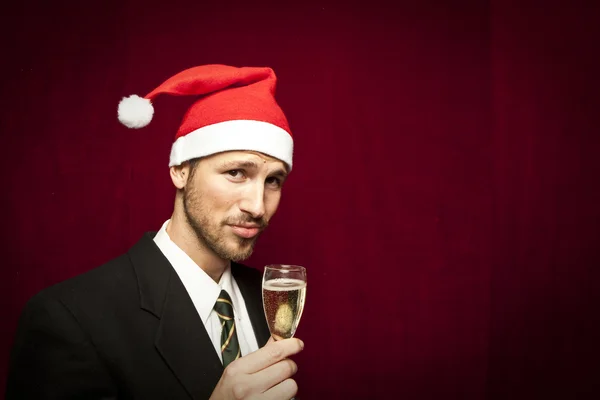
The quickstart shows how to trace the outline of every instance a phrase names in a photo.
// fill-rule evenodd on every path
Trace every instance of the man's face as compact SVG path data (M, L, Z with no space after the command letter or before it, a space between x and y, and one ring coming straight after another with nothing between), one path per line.
M183 193L183 207L187 221L195 232L200 242L221 258L236 261L248 258L252 253L256 241L277 209L280 199L282 185L287 175L285 164L276 159L257 152L239 151L232 151L217 154L199 160L189 178Z

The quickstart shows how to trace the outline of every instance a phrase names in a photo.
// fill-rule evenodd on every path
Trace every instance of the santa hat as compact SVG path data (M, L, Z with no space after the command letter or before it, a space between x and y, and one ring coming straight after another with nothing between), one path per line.
M275 100L276 76L271 68L237 67L222 65L204 65L185 70L173 76L142 98L136 95L123 98L118 107L118 120L129 128L142 128L149 124L155 111L152 102L159 94L200 96L186 112L176 134L171 150L169 166L176 166L188 160L225 151L240 150L257 151L274 157L286 163L291 171L293 150L293 141L286 117Z

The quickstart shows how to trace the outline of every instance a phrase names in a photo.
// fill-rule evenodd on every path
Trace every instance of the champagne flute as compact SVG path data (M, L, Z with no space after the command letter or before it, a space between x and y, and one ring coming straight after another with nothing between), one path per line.
M295 333L303 311L306 293L306 271L304 267L300 266L275 264L266 266L263 273L262 290L263 307L270 332L274 340L284 339L293 337Z

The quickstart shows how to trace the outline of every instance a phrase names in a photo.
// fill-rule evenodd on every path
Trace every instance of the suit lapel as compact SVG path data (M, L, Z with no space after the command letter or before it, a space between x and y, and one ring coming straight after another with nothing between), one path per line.
M155 345L157 350L192 398L201 399L209 398L223 371L221 362L217 355L207 332L183 284L168 261L152 240L153 234L147 234L128 252L137 275L140 292L141 307L161 320L155 336Z
M246 306L259 348L264 346L267 342L270 336L264 313L262 302L262 291L260 274L255 270L232 262L232 273L241 292L245 302Z
M193 398L202 399L208 399L224 371L220 360L214 350L213 345L205 328L185 288L177 275L173 273L171 278L159 328L157 332L155 344L158 350Z

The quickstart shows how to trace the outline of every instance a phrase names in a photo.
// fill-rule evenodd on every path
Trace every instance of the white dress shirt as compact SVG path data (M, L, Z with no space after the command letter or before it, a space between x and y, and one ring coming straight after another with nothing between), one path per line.
M221 345L221 324L217 315L213 308L222 289L226 290L232 299L237 335L242 356L257 350L258 346L244 300L237 284L231 273L230 267L226 268L218 284L180 248L171 240L166 230L170 220L167 220L155 236L154 241L173 267L184 285L202 321L219 357L222 362Z

